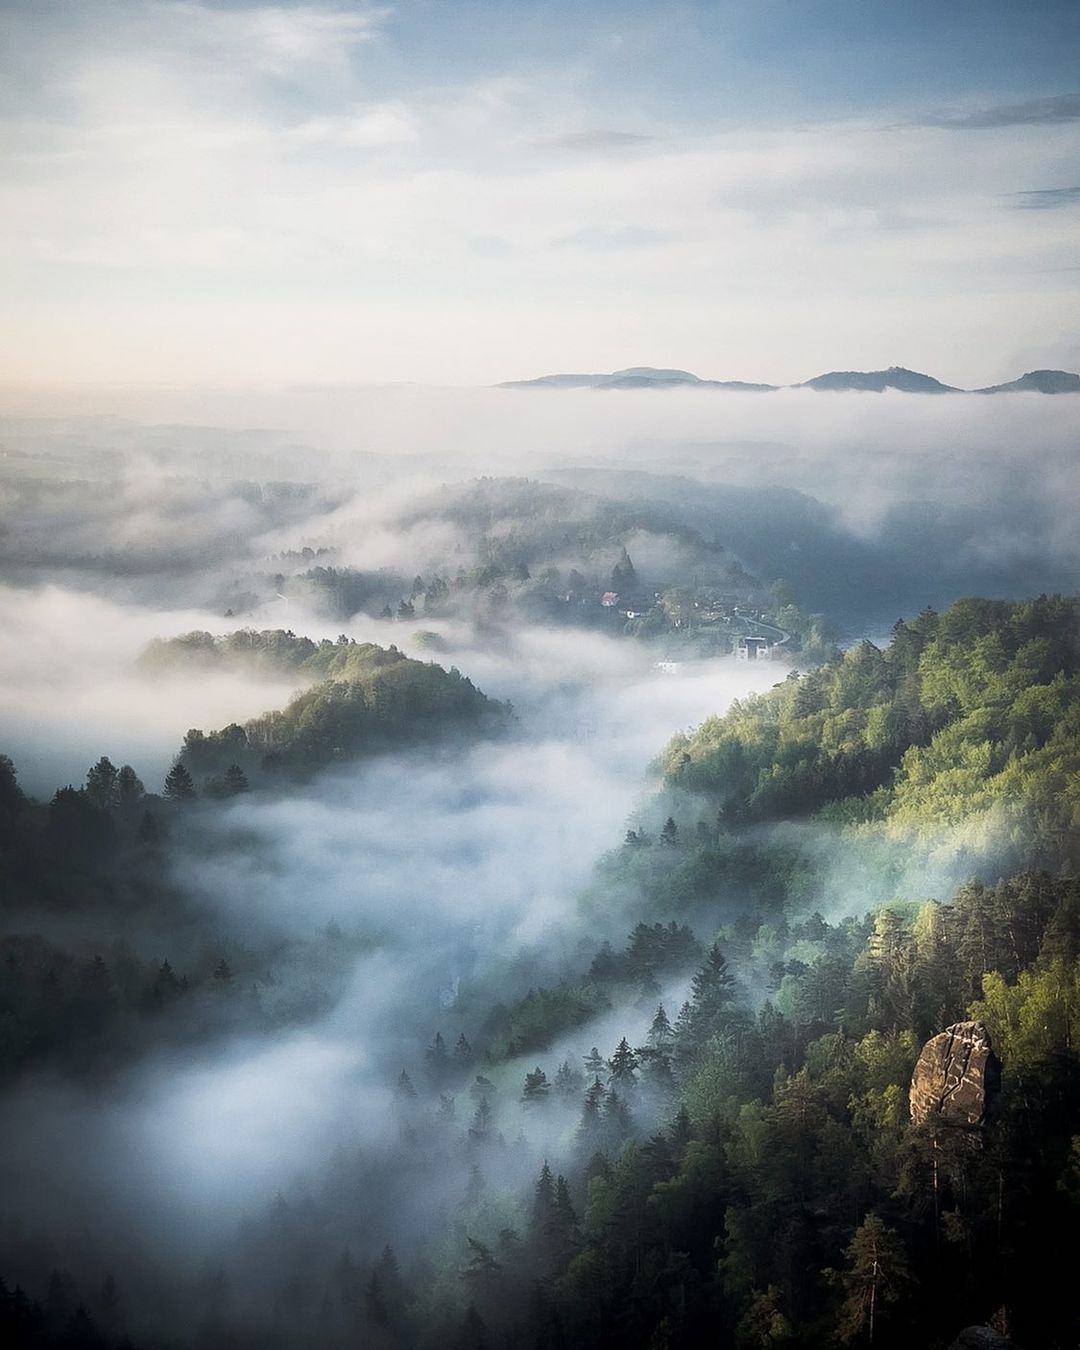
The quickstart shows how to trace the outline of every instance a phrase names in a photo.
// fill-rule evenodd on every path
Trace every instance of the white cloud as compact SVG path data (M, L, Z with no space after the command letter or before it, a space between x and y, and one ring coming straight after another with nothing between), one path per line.
M568 364L615 365L645 360L714 367L705 373L784 380L804 376L807 350L830 352L823 364L887 364L913 336L929 365L959 351L962 379L981 380L1004 346L1063 343L1074 301L1073 242L1068 213L1009 211L1009 195L1033 183L1069 182L1080 133L1074 123L1001 125L980 132L883 118L766 129L604 129L584 68L522 71L438 88L379 67L384 9L308 5L221 9L185 1L100 6L115 19L42 47L42 33L25 21L9 30L16 66L35 71L55 98L10 113L0 126L6 172L0 180L0 276L14 299L0 333L0 353L18 378L40 378L75 369L86 378L188 378L338 379L355 377L490 380ZM248 339L214 341L237 324ZM280 334L305 332L299 352ZM475 240L493 237L502 247L478 250ZM629 349L611 349L617 331Z

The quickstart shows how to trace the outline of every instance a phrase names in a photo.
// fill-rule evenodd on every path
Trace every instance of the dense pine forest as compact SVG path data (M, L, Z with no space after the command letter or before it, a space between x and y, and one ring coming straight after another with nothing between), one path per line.
M0 1237L4 1342L18 1346L481 1347L948 1346L971 1324L1016 1346L1073 1347L1080 1329L1071 1302L1050 1293L1067 1285L1080 1193L1080 886L1075 879L1080 729L1076 714L1080 635L1072 600L1042 597L1022 604L970 600L896 624L887 648L864 642L673 739L662 757L663 780L579 896L580 925L537 965L478 966L380 1055L385 1117L379 1137L315 1161L307 1183L240 1215L219 1259L181 1274L116 1250L106 1215L84 1215L85 1236L46 1234L13 1217ZM176 868L183 855L251 847L210 827L221 806L296 791L268 755L292 750L307 774L348 752L386 754L417 739L511 729L504 712L457 675L374 647L266 636L261 645L317 682L284 712L216 733L190 732L159 792L105 756L46 803L25 795L9 759L0 764L0 839L5 893L0 986L0 1076L15 1090L61 1072L98 1093L144 1056L314 1026L332 1010L379 933L359 929L220 936ZM971 1022L986 1029L1001 1078L987 1076L977 1121L911 1121L909 1090L921 1047L947 1028ZM219 643L185 638L197 660L220 660Z

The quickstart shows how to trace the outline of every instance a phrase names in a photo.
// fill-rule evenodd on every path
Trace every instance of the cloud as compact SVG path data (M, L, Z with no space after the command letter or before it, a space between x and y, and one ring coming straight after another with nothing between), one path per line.
M613 120L586 56L571 68L542 68L535 62L454 81L454 72L406 63L380 35L394 23L384 10L324 5L231 7L115 2L107 24L96 0L83 7L21 7L5 34L6 62L22 92L0 121L0 282L9 298L0 327L0 363L19 380L45 380L70 371L83 380L256 381L410 380L492 382L508 377L507 358L542 369L618 367L652 359L643 346L663 341L662 365L759 364L776 381L805 378L794 362L804 350L821 351L823 365L871 365L870 342L897 343L914 333L929 349L985 361L994 344L1028 347L1070 330L1072 298L1039 278L1073 262L1073 242L1052 211L999 211L1004 184L1067 181L1076 157L1076 125L1056 103L1055 125L1003 122L979 138L943 136L936 125L897 125L895 116L743 127L700 123L655 136ZM582 300L569 331L563 296ZM652 247L648 276L641 275L639 249Z
M1080 95L1060 95L1032 99L1017 103L997 104L969 111L944 112L928 115L922 119L922 125L962 130L977 130L1013 127L1061 125L1080 121Z
M602 129L598 128L562 132L534 139L532 143L539 147L585 152L627 149L647 145L656 139L654 135L615 129Z
M1037 210L1053 210L1070 206L1080 201L1080 186L1021 191L1011 194L1014 199L1013 205L1018 209Z
M554 246L580 248L597 251L602 251L656 247L671 243L679 237L674 233L631 226L617 227L587 227L553 241Z

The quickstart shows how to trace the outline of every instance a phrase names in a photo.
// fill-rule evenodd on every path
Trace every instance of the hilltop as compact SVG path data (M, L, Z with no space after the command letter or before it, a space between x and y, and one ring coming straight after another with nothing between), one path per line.
M1055 394L1080 392L1080 374L1056 370L1041 370L1030 372L1010 382L969 391L947 384L927 374L898 366L876 371L830 371L793 385L783 385L735 380L705 379L685 370L644 367L632 367L604 374L556 374L500 383L499 388L655 389L678 387L695 387L752 392L773 392L783 388L804 388L832 392L879 392L894 390L905 393L936 394L973 392L982 393L1031 392Z
M245 632L217 638L198 633L155 644L148 653L153 669L165 670L171 661L214 663L247 658L264 668L323 676L320 682L298 692L285 708L209 733L196 729L187 732L179 759L193 775L220 774L232 766L256 778L278 769L308 772L335 763L418 744L432 744L455 735L491 735L506 730L510 709L486 696L456 669L410 659L396 648L355 642L343 636L335 643L313 644L288 632L270 631L262 633Z
M1036 370L1025 374L1019 378L1010 382L991 386L975 391L981 393L1020 392L1035 392L1045 394L1080 393L1080 375L1058 370Z

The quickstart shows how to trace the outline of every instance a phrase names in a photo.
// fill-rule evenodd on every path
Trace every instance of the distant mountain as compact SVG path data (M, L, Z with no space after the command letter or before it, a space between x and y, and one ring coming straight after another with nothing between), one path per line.
M720 381L703 379L688 371L647 367L632 367L605 374L559 374L543 376L532 379L505 382L497 387L510 388L542 387L615 389L662 388L690 385L753 391L773 391L779 386L739 381Z
M705 383L699 377L687 371L641 367L633 367L606 374L559 374L539 377L535 379L509 382L500 387L615 388L668 387L676 385Z
M832 391L883 392L887 390L923 394L940 394L960 392L992 393L1029 391L1046 394L1080 393L1080 375L1056 370L1033 371L1012 382L970 391L947 385L931 376L902 367L894 366L880 371L832 371L793 386L781 386L764 383L704 379L688 371L647 367L632 367L606 374L553 374L532 379L503 382L501 388L525 388L656 389L689 386L752 392L771 392L784 387Z
M608 375L572 373L560 373L530 379L504 382L497 387L511 388L534 387L571 388L592 388L613 377Z
M1036 392L1042 394L1080 393L1080 375L1060 370L1035 370L1027 373L1014 381L980 389L975 392L988 394L1006 392Z
M962 392L954 387L946 385L930 376L900 367L891 367L886 370L869 372L850 371L826 373L796 386L826 391L856 391L881 392L890 389L911 393L939 393Z

